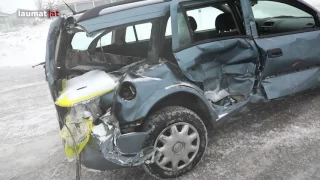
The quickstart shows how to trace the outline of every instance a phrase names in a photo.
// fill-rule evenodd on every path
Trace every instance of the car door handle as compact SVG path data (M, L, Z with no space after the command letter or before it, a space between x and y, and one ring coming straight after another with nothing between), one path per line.
M268 57L270 58L274 58L283 56L283 53L281 49L279 48L275 48L277 49L271 49L267 50Z

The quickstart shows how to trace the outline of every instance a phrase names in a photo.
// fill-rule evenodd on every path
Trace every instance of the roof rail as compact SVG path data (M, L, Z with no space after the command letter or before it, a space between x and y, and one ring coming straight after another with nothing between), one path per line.
M99 6L98 6L86 11L86 12L79 17L78 22L93 18L99 16L100 11L106 8L114 7L115 6L127 4L137 2L144 1L148 1L146 0L123 0L125 1L120 1Z

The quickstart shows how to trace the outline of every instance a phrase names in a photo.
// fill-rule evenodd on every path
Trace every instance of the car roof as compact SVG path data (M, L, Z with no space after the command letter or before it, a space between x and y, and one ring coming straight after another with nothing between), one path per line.
M91 9L85 12L76 18L78 25L82 27L87 33L91 33L95 31L133 22L141 21L160 17L164 16L167 11L168 13L170 6L170 1L166 0L125 0L127 1L122 1L105 5L99 6Z
M91 9L90 9L81 15L78 20L79 22L82 21L96 17L101 15L113 13L114 12L126 10L143 6L151 5L153 4L160 3L168 1L169 0L124 0L126 1L121 1L107 4L95 7Z

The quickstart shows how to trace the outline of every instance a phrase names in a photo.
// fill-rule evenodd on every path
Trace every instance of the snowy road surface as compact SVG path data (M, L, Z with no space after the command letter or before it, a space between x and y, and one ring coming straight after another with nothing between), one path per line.
M272 102L252 113L227 126L209 134L209 140L208 147L203 160L196 169L181 178L186 180L201 179L231 179L241 180L254 179L258 180L265 179L282 179L286 180L311 179L320 179L320 89L311 93L297 96L290 99ZM39 67L34 69L26 67L0 68L0 95L1 99L0 112L0 179L31 179L35 180L52 179L60 179L67 180L74 179L75 171L74 164L66 161L58 133L58 125L53 106L44 77L43 68ZM82 175L85 180L114 179L118 180L127 179L146 180L150 178L140 167L129 169L125 169L103 172L90 172L83 170Z
M45 50L46 40L50 23L51 21L48 20L36 26L27 26L19 30L5 33L0 32L0 67L7 66L22 66L26 65L35 64L45 61Z

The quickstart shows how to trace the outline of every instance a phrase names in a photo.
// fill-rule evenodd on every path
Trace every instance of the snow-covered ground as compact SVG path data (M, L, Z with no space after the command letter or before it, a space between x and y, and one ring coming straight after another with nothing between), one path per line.
M35 26L27 26L16 31L3 33L0 32L0 67L9 66L18 66L33 65L45 61L45 54L46 40L49 27L51 22L52 21L48 20L42 23Z

